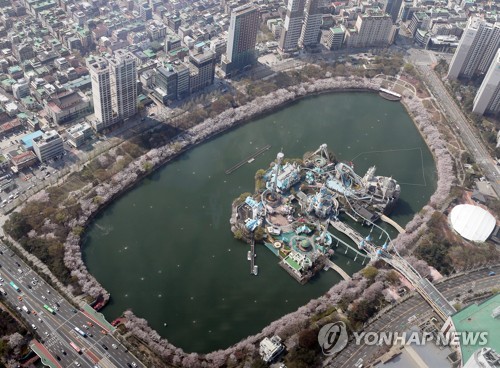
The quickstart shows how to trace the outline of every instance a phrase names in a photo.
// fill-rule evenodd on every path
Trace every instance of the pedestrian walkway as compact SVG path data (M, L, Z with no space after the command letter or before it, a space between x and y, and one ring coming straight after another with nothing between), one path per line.
M339 273L342 278L347 281L351 280L351 277L341 268L332 261L328 259L326 262L327 265L332 269Z
M400 233L405 233L405 230L397 223L393 220L383 214L381 214L383 215L379 218L383 221L391 225Z
M62 367L50 353L41 343L36 340L33 340L32 345L31 343L30 347L40 358L43 365L52 368L62 368Z

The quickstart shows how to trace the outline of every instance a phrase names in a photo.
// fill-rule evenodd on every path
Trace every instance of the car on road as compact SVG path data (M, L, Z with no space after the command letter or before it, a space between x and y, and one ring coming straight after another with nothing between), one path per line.
M492 271L488 273L488 276L494 276L497 274L493 271Z
M106 350L108 350L108 348L105 344L101 344L102 347Z
M36 324L31 324L31 327L35 330L38 328L34 325Z
M78 362L76 361L74 362L75 366L79 367L82 365Z
M116 344L112 344L112 346L114 349L118 349L118 346Z

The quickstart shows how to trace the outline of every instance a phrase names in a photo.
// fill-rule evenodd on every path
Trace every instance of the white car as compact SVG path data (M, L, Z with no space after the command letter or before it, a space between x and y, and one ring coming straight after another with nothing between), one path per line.
M35 330L38 328L34 325L36 324L31 324L32 328Z
M118 347L116 344L112 344L112 347L115 349L119 348Z

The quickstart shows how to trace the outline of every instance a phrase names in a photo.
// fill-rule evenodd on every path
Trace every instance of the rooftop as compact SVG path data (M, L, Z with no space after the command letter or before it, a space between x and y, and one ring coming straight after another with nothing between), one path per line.
M459 331L488 332L487 346L497 351L500 351L500 319L498 315L495 319L493 316L493 312L495 309L500 307L500 294L498 294L480 304L475 304L461 310L451 317L456 330ZM482 347L479 343L474 345L460 346L461 350L462 358L463 363L467 362L474 353L476 351Z

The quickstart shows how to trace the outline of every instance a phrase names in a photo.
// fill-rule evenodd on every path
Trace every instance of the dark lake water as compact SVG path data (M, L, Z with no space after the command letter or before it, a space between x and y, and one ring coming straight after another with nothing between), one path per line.
M130 307L138 316L147 319L152 327L174 344L188 351L207 352L229 346L250 334L256 333L272 321L321 295L342 278L332 270L325 272L308 284L301 286L277 265L278 259L262 245L257 246L259 276L250 276L246 256L248 245L233 239L229 223L232 200L242 192L253 191L255 170L267 167L281 149L287 157L301 157L305 151L313 150L325 142L340 160L353 161L357 172L362 176L370 165L377 165L377 175L392 176L401 183L401 200L391 217L403 226L424 206L435 189L436 176L433 158L415 126L401 104L384 100L374 93L338 93L307 98L282 110L252 122L191 150L146 179L107 208L88 229L83 246L84 259L88 268L112 295L111 303L102 311L110 321ZM225 170L252 154L255 150L269 144L271 149L230 175L225 175ZM351 256L337 253L335 261L349 273L355 272L363 266Z

